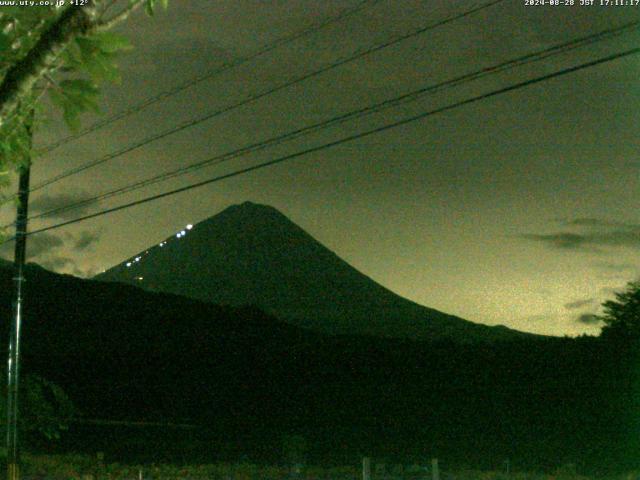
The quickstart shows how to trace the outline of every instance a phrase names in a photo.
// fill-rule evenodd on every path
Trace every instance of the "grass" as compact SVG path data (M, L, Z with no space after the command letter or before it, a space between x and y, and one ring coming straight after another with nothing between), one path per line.
M139 480L140 476L146 480L361 480L361 471L358 465L339 467L305 467L298 476L292 475L290 468L279 466L264 466L245 463L227 464L223 463L213 464L181 466L167 464L149 465L131 465L115 463L102 464L94 457L75 455L23 455L21 469L21 480ZM589 477L577 474L571 466L563 466L548 474L515 472L508 474L504 472L492 471L461 470L453 472L441 472L440 480L605 480L601 478ZM430 480L431 476L426 470L421 472L407 472L402 476L393 475L383 476L372 474L372 480ZM640 478L638 471L630 474L608 477L606 480L635 480Z

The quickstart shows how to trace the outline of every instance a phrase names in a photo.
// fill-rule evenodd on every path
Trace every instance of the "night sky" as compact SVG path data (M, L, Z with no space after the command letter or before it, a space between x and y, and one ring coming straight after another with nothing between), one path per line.
M531 86L353 142L152 203L29 238L30 259L57 271L89 277L154 244L189 223L195 223L245 200L274 206L357 269L394 291L421 304L477 322L554 335L596 334L600 329L592 319L602 302L640 273L639 163L640 58L639 54ZM318 76L43 189L32 196L31 211L37 213L405 93L560 43L640 18L640 6L525 6L524 0L509 0ZM480 4L475 2L382 0L324 29L220 75L35 160L31 177L35 183L207 112L212 111L368 47ZM139 13L122 30L136 47L121 58L122 85L107 86L101 103L106 117L238 57L249 55L277 39L307 27L356 4L353 0L173 0L168 11L150 19ZM640 35L635 32L429 96L424 99L178 178L47 221L33 221L32 229L317 145L553 71L639 46ZM70 133L56 115L37 132L36 145L45 145ZM3 223L14 220L11 208L0 211ZM101 118L86 115L84 125Z

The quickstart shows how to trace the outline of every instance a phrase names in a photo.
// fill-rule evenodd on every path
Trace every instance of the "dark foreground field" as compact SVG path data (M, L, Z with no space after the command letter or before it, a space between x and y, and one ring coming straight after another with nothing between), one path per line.
M38 455L24 455L21 475L24 480L141 480L292 480L358 480L362 478L361 467L356 458L352 465L327 467L305 466L296 471L288 466L279 465L273 466L244 463L229 464L225 463L196 465L146 464L126 464L102 462L95 457L75 455L54 456ZM451 470L444 468L440 471L440 480L618 480L630 480L638 478L639 472L631 472L615 476L597 477L578 475L570 463L547 473L543 473L496 470L479 471L471 468ZM429 467L418 464L408 465L383 464L372 462L371 480L425 480L433 478Z
M270 466L281 462L283 437L303 437L309 465L351 465L361 457L386 458L388 464L420 462L435 456L443 460L443 471L467 467L485 471L497 470L508 457L514 470L551 473L562 465L575 464L578 472L592 474L619 474L640 469L640 348L637 341L612 338L524 338L506 342L478 343L428 342L361 336L328 336L295 327L254 308L213 305L173 295L146 292L132 286L104 283L57 275L34 266L29 268L28 305L24 318L21 374L40 376L60 386L76 406L75 416L58 441L24 438L26 451L49 454L105 452L105 458L129 463L206 464L248 462ZM11 271L0 271L0 295L11 290ZM141 424L191 424L191 429L134 425ZM103 426L90 423L95 420L114 420L128 425ZM0 315L9 316L10 298L0 303ZM6 324L0 325L0 334L7 339Z

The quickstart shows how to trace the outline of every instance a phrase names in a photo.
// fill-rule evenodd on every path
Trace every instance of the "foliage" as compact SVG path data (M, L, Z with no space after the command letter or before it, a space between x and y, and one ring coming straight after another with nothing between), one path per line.
M24 380L22 392L23 408L23 422L22 427L24 431L35 432L50 440L59 439L62 432L68 429L68 421L74 416L75 410L73 403L61 387L45 379L35 375L27 375Z
M604 313L600 318L605 324L602 331L603 337L611 337L635 339L640 339L640 281L635 281L627 284L626 291L615 293L616 299L603 303Z
M19 423L20 435L27 439L32 438L49 441L59 439L62 433L68 429L68 422L74 415L76 410L72 402L61 387L37 375L27 375L20 384ZM0 418L6 419L6 374L0 377L3 387L0 397Z
M47 95L53 105L59 108L66 124L73 129L78 129L80 125L79 116L86 111L98 111L99 84L106 81L120 82L116 61L118 54L131 48L129 41L121 35L108 31L112 26L126 19L133 10L142 5L151 16L159 5L166 8L169 0L91 0L86 7L77 7L66 2L66 6L56 7L52 1L50 6L3 6L0 12L0 93L20 91L17 107L4 117L0 116L0 188L7 185L10 172L28 161L31 147L30 140L31 133L25 126L32 112L41 113L40 106ZM69 13L80 8L86 8L91 14L92 23L84 28L78 28L63 42L45 42L70 17ZM45 65L30 76L23 75L21 87L16 85L15 77L35 64L34 53L44 46L51 49ZM0 96L0 109L4 97Z
M148 0L145 5L145 9L147 14L151 16L153 16L158 4L159 4L166 10L168 7L168 0Z

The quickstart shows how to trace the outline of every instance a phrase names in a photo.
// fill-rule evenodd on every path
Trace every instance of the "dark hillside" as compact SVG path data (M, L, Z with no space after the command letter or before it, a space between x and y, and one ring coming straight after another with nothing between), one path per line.
M581 466L633 464L637 460L633 433L638 425L633 369L627 362L633 353L604 348L597 339L566 339L524 338L511 342L464 344L449 342L426 343L407 340L357 336L323 336L281 322L255 308L223 307L173 295L146 292L134 287L58 275L30 265L23 339L24 367L61 384L87 417L194 423L203 428L196 430L75 427L66 438L68 448L106 451L113 455L152 459L162 455L209 460L217 458L236 459L244 455L264 461L280 461L282 438L288 434L302 434L309 440L309 457L318 461L351 459L363 453L392 458L421 458L434 454L451 463L493 468L508 457L514 465L541 469L572 461ZM9 315L10 270L0 268L1 313L4 319Z

